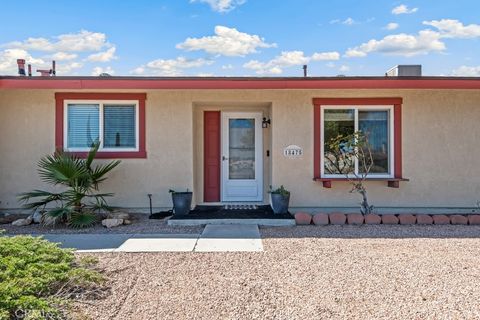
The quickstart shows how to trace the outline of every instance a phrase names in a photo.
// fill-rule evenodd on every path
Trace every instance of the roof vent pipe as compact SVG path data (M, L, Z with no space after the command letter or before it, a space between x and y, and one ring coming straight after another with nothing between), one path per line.
M17 59L18 70L18 74L21 76L25 76L26 75L25 70L25 60L23 59Z
M31 77L32 75L32 68L31 64L28 64L28 76Z
M305 77L307 77L307 65L303 65L304 78Z
M54 59L52 62L52 75L55 76L56 74L56 63Z

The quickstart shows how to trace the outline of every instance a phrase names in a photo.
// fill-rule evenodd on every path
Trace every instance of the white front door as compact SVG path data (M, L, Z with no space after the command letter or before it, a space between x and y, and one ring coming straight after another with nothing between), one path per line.
M242 112L226 112L222 114L222 201L233 201L242 202L263 200L263 156L262 113Z

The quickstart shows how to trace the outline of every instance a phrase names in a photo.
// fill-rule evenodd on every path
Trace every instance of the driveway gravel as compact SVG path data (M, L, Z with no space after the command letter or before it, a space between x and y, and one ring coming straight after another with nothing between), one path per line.
M334 319L480 319L480 237L480 227L474 226L305 226L286 228L260 228L265 252L235 253L104 253L96 254L109 279L110 293L105 299L78 303L85 315L93 319Z

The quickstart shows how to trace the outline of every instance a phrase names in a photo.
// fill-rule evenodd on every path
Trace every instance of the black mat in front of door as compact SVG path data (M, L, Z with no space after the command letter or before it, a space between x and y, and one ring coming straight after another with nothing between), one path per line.
M177 216L173 215L172 219L184 220L187 219L295 219L290 213L280 214L275 214L269 205L237 205L215 206L198 205L187 215L183 216Z

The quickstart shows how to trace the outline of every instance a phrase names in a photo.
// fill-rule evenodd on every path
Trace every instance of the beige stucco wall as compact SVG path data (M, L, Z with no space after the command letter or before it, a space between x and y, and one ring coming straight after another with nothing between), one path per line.
M206 108L232 108L237 101L241 108L258 108L271 114L272 124L266 134L271 153L266 169L267 181L275 186L282 184L292 191L291 205L297 207L358 206L358 197L349 193L348 183L334 183L332 189L323 188L321 184L313 181L313 97L403 97L403 173L411 182L402 182L399 189L387 188L385 182L368 182L371 203L377 206L422 207L473 207L480 198L480 151L477 147L477 139L480 135L480 91L469 90L183 90L166 90L162 91L147 91L146 124L148 159L124 159L105 184L102 191L115 192L117 196L110 201L112 205L135 208L148 206L147 193L154 193L154 207L167 207L171 204L168 188L193 188L199 203L202 198L203 173L201 111ZM55 103L53 90L0 90L0 208L17 208L16 193L43 186L36 173L36 163L40 156L54 151L54 115ZM283 157L283 147L294 143L304 148L304 157L294 160Z

